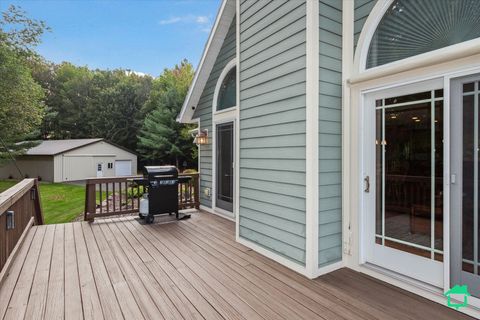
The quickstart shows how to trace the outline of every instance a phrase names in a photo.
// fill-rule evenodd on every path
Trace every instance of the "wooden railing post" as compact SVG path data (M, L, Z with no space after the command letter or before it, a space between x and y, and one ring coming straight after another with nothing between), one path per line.
M199 174L195 174L193 178L193 189L194 195L195 207L197 210L200 209L200 191L199 178Z
M86 221L93 221L95 216L96 208L96 184L92 183L90 183L87 179L86 186L85 206L84 219Z

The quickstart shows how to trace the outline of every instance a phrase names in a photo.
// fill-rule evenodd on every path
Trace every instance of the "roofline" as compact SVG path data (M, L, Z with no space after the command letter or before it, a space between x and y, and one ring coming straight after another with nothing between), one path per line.
M97 138L98 140L87 143L80 146L79 146L58 152L50 155L54 156L67 152L81 148L89 145L103 141L105 140L102 138ZM47 139L46 141L48 141ZM40 155L39 153L38 155Z
M59 152L50 154L24 154L20 155L21 157L26 156L55 156L71 151L94 144L100 142L105 142L116 147L133 154L137 156L139 154L115 143L105 140L107 139L101 138L96 138L96 140L88 143ZM45 140L43 141L47 141L49 140Z
M197 90L203 91L203 89L208 79L208 76L199 83L199 77L203 74L206 60L209 55L209 52L216 35L222 25L221 22L224 15L226 13L227 3L233 0L222 0L222 3L217 14L215 22L203 51L202 57L200 61L191 84L179 115L176 120L182 123L196 123L195 119L191 119L195 110L192 110L192 96L196 99L200 99L201 92L198 93ZM229 25L223 24L224 28L228 29L231 22L229 18ZM236 11L234 0L233 10ZM198 100L193 102L193 104L197 104ZM216 60L218 53L215 56L214 60ZM232 17L232 19L235 15L235 12Z

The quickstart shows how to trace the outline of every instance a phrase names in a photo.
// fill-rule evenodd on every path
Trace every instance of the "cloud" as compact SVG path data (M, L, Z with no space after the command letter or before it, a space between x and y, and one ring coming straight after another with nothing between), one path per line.
M196 22L199 24L209 24L210 22L210 21L209 17L205 16L197 16L196 18Z
M196 24L200 26L210 25L210 17L206 16L186 15L184 16L174 16L167 19L160 20L158 24L163 25L180 24L178 23L187 24Z
M180 17L173 17L168 19L162 20L160 20L159 23L161 25L165 25L174 24L182 21L182 18Z

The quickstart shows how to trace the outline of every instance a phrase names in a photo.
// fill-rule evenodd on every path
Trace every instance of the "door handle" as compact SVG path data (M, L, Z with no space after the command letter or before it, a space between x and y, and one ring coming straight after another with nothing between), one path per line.
M370 177L368 176L367 175L364 179L365 185L364 193L365 191L365 193L369 193L370 191Z

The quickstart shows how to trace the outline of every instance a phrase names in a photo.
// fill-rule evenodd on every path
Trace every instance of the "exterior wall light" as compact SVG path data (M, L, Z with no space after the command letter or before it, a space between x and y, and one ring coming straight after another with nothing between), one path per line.
M14 215L14 211L7 211L6 214L6 228L7 230L11 230L15 228L15 222Z
M198 145L203 145L208 144L208 130L206 129L202 130L199 130L196 135L194 139L194 143Z

